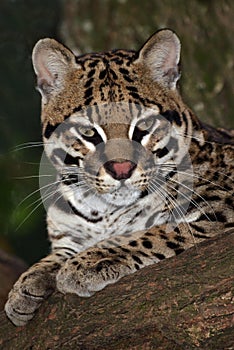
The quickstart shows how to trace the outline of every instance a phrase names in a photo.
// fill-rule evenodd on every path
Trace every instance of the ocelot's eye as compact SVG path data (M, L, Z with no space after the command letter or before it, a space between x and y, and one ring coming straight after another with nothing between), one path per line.
M139 121L136 125L131 139L137 142L141 142L144 137L145 136L149 134L155 123L155 117L152 115L148 117Z
M138 129L141 131L145 131L149 130L152 126L154 122L154 119L151 117L150 117L146 119L141 121L137 124Z
M99 133L98 132L94 127L84 126L80 126L78 129L79 133L81 134L82 138L89 142L94 144L95 145L99 144L103 142L103 140Z
M95 134L95 129L87 127L81 127L83 126L79 127L79 131L81 134L82 135L87 137L91 137L90 138L94 136Z

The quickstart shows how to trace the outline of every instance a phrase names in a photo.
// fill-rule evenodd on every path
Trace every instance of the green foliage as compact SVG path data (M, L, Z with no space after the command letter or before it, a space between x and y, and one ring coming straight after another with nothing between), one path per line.
M0 148L0 160L1 174L0 187L1 191L0 212L1 225L0 232L0 245L9 247L19 255L30 262L37 259L48 249L45 243L45 225L42 213L42 207L37 210L24 221L25 217L33 210L34 205L26 208L36 200L35 195L20 206L19 204L25 197L38 188L38 178L24 179L19 178L38 174L38 167L42 150L31 148L27 151L13 149L21 144L30 141L41 141L40 112L40 98L34 87L35 80L31 62L31 55L32 47L39 38L47 36L56 37L58 19L60 14L60 1L14 1L2 0L0 4L0 65L1 69L0 90L0 117L1 125Z

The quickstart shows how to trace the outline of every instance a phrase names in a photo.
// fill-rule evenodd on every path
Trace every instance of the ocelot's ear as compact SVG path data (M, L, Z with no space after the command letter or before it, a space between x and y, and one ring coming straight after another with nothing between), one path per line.
M149 68L150 71L154 80L160 83L170 89L176 89L176 83L180 76L179 70L178 66L180 58L180 42L176 34L172 31L168 29L164 29L157 32L149 38L149 39L144 45L139 52L138 58L136 62L142 63L144 65Z
M56 92L63 88L64 80L65 77L68 72L75 67L75 58L74 54L61 44L53 39L45 38L47 39L42 39L37 42L33 50L32 55L33 66L37 77L37 85L38 89L43 97L47 99L51 93Z

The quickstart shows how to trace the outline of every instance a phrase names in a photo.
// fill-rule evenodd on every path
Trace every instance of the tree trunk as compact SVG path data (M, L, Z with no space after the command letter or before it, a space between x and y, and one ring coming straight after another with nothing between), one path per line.
M70 349L95 350L147 349L168 350L198 349L229 350L234 348L233 297L233 277L234 255L233 249L234 233L228 232L188 250L178 256L143 269L134 274L124 278L114 285L108 287L90 298L80 298L74 295L64 295L56 293L44 303L33 320L25 327L14 327L2 312L0 316L1 329L0 334L0 350L30 349L34 350L55 349L66 350Z

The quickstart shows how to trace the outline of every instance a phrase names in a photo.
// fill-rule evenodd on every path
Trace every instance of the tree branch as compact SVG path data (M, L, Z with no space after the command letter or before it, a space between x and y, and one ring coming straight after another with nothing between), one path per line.
M180 350L187 349L218 350L232 349L234 343L233 338L234 331L233 320L234 311L233 302L233 270L234 262L233 243L234 233L226 233L188 250L180 255L144 269L134 274L124 278L116 284L108 287L90 298L80 298L74 295L63 295L56 293L44 303L33 320L26 327L14 327L2 312L0 316L1 327L0 334L0 350L27 349L39 350L48 349L58 349L107 350L135 349Z

